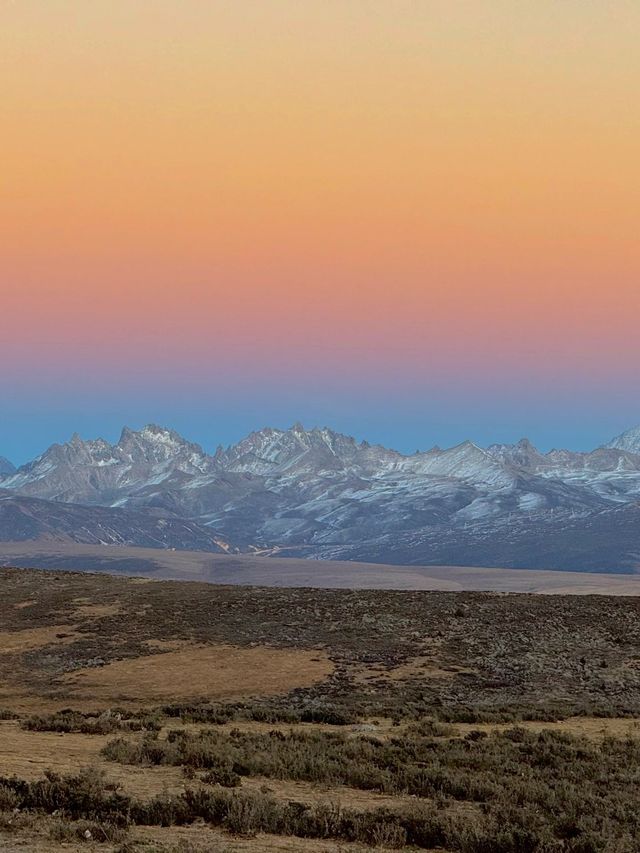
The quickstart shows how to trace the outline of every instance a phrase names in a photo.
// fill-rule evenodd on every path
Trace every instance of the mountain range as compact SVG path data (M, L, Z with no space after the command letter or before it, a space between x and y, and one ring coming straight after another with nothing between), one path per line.
M633 572L640 568L640 426L587 453L559 449L540 453L526 438L513 445L495 444L483 449L469 441L448 449L437 448L408 455L323 428L306 429L297 423L287 430L268 428L252 433L236 444L210 454L172 430L152 425L138 431L125 428L115 445L101 439L86 441L76 434L66 444L55 444L39 457L16 470L8 461L0 458L0 540L50 538L69 541L302 556L317 559L353 559L387 563L479 565Z

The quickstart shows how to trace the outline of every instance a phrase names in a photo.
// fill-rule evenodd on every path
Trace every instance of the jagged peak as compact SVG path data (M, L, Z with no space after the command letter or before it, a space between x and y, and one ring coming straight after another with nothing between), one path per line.
M138 430L134 430L127 426L123 428L120 439L120 442L133 439L153 439L158 437L162 438L166 437L184 443L189 443L175 430L153 423L149 423Z
M528 449L533 450L537 450L536 446L531 442L529 438L525 437L521 437L515 445L515 447Z
M200 445L186 439L175 430L151 422L138 430L133 430L127 426L123 428L119 441L114 446L114 450L122 450L128 453L134 447L171 451L189 451L203 457L208 456Z
M122 429L118 444L121 444L129 440L135 436L135 432L129 427L125 425Z
M169 460L171 456L180 452L188 451L205 459L206 455L200 446L187 441L176 431L153 424L149 424L137 431L127 426L123 427L118 441L114 445L102 438L85 440L76 431L66 443L54 443L39 456L22 468L32 468L43 463L56 465L84 459L90 463L92 459L103 466L107 457L113 462L125 462L141 455L141 459L150 452L152 458Z
M15 465L8 459L6 457L0 456L0 476L13 474L17 470Z
M112 446L104 439L99 437L95 439L85 440L78 432L74 432L69 440L63 443L54 443L36 459L43 459L49 456L61 453L65 454L71 451L76 454L90 453L94 451L102 452Z
M176 430L153 423L149 423L142 428L139 432L140 435L149 436L169 436L179 438L184 441L185 440Z

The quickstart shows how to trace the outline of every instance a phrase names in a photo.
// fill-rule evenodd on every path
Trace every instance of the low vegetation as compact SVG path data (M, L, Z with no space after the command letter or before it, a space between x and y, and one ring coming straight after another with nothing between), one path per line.
M269 701L216 704L200 703L179 703L163 706L160 711L168 717L180 719L184 722L214 725L225 725L234 721L251 721L271 724L278 723L296 724L305 723L314 723L335 726L347 726L356 723L360 717L356 709L315 702L295 708L291 702L287 703L287 697Z
M120 731L158 731L161 726L159 714L142 712L135 714L128 712L109 711L100 713L84 713L71 709L66 709L52 714L31 716L21 720L21 728L30 731L105 735Z
M174 583L142 583L122 578L0 570L3 598L0 632L0 734L12 758L0 763L0 847L13 834L24 848L37 850L26 833L46 825L47 845L102 845L105 853L137 851L136 833L147 827L197 828L205 825L242 837L243 850L263 851L266 837L278 836L279 849L303 850L303 838L332 851L352 844L393 849L408 847L464 853L636 853L640 848L640 813L637 808L637 781L640 777L640 690L640 608L634 599L226 588ZM234 650L252 655L258 646L260 665L245 692L234 691ZM172 686L162 662L186 661L182 690L157 700L157 685ZM202 669L188 667L192 648L214 673L215 691L201 690ZM126 661L136 662L136 703L116 677ZM302 651L308 665L321 662L319 678L302 680L290 652ZM90 755L94 770L70 773L80 755ZM86 686L101 672L101 691L90 703ZM578 734L583 720L590 734Z
M120 739L106 745L104 752L110 759L127 763L171 764L248 776L297 780L408 795L443 806L452 801L479 804L471 822L482 834L504 839L491 850L541 850L554 843L559 850L609 850L613 842L640 838L640 817L634 805L637 797L636 781L640 774L640 740L607 738L597 742L555 731L532 732L518 727L490 733L472 730L463 739L428 723L409 727L404 735L381 739L370 736L304 731L256 733L239 731L171 732L164 742L150 736L136 743ZM434 840L434 815L429 811L429 832L401 823L411 844L440 845L452 850L484 850L483 846L469 846L470 842L447 836L439 822L440 836ZM451 834L450 817L446 809L440 815ZM504 827L511 827L509 836L520 841L507 844Z
M245 733L238 731L171 732L165 741L148 735L141 742L113 741L104 750L111 759L131 763L172 763L206 772L182 793L141 802L108 787L102 778L88 771L68 778L50 772L44 779L30 783L14 778L0 778L0 808L53 811L72 821L92 821L101 826L123 829L133 824L171 826L202 820L235 833L270 833L308 838L327 838L397 848L407 845L468 853L598 853L633 853L640 838L640 814L637 809L637 780L640 775L640 740L607 738L598 742L560 732L542 731L537 733L516 727L487 734L473 730L464 737L427 734L417 725L399 737L383 740L361 735L350 738L338 732ZM337 806L280 800L263 791L228 790L225 784L233 774L336 784L412 795L393 809L374 809L364 812Z
M0 659L0 680L30 695L47 696L53 689L70 708L83 681L73 675L80 672L89 684L111 665L152 656L157 677L136 680L133 696L154 706L222 704L234 697L236 720L242 717L241 701L251 697L257 715L260 704L265 721L290 714L290 722L305 721L321 707L349 722L355 717L385 716L402 720L430 715L453 722L564 718L568 715L640 716L640 613L635 599L600 596L546 596L475 593L368 591L228 587L176 582L139 583L132 579L93 575L0 569L4 603L0 634L24 633L24 649L14 640ZM273 660L265 657L242 696L227 696L235 683L231 677L199 696L199 677L187 682L195 691L157 701L157 687L167 688L159 653L188 655L203 649L273 649ZM302 676L314 659L325 656L331 664L316 683L295 686L295 672ZM100 680L103 707L118 706L117 668L112 681ZM285 654L307 654L277 690ZM50 627L52 638L35 647L33 633ZM206 673L215 662L215 654L207 660Z

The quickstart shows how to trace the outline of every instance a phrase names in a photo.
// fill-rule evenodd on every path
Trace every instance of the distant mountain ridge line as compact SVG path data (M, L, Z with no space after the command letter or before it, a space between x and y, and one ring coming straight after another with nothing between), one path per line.
M0 538L10 538L13 527L19 537L58 536L73 540L119 544L158 543L163 547L246 550L324 558L424 564L519 565L579 568L579 560L626 572L640 565L640 527L635 509L640 505L640 428L633 428L592 451L552 450L542 454L528 439L481 448L469 440L450 448L405 454L324 428L306 429L298 422L288 429L264 428L211 455L173 430L151 424L136 432L126 427L113 445L101 438L85 441L76 433L67 443L55 445L17 470L0 473ZM90 508L101 508L117 514L92 513ZM126 520L122 512L137 515Z
M83 439L76 431L67 443L54 443L45 451L17 468L8 458L0 456L0 475L12 474L31 465L55 448L76 444L92 445L96 447L113 449L122 445L132 437L153 434L166 436L178 442L187 443L203 456L214 459L222 457L231 450L237 448L259 436L292 433L299 435L306 435L316 433L326 434L344 439L360 447L367 448L374 447L407 458L425 454L440 453L460 447L471 445L487 452L497 454L503 448L525 448L544 457L552 457L557 454L571 453L582 455L587 455L601 449L618 449L640 455L640 425L632 428L590 451L573 451L568 449L554 448L548 451L539 451L526 436L513 444L494 443L485 448L470 439L444 449L437 445L427 450L419 450L414 453L407 453L390 448L380 443L372 444L366 440L358 441L351 436L337 432L328 427L313 427L307 430L300 422L296 422L288 429L268 427L253 431L237 442L226 446L219 444L214 453L207 452L198 443L189 441L175 430L150 423L139 430L134 430L126 426L122 427L120 438L112 443L100 437L93 439Z

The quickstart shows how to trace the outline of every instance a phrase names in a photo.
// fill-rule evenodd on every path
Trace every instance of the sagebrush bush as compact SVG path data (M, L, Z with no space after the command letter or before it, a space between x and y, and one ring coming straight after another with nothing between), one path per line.
M40 810L47 813L57 812L73 820L93 820L103 823L125 826L129 823L130 798L108 788L102 774L91 768L81 770L76 776L63 776L48 770L43 779L32 782L28 782L12 777L0 777L0 788L10 789L18 798L17 808Z
M108 823L99 823L94 821L84 820L71 821L62 819L56 819L49 825L49 836L52 841L61 842L86 841L91 840L101 843L120 843L125 841L127 837L127 830L114 824Z
M49 715L35 715L26 719L21 722L21 727L26 730L35 731L50 731L60 733L76 733L102 735L114 733L120 731L126 732L145 731L159 731L161 727L160 717L156 714L141 714L127 718L118 713L105 712L98 714L85 714L75 710L68 709Z
M21 801L19 795L10 787L0 783L0 812L4 811L8 812L13 810L19 806Z
M449 743L450 769L458 771L461 786L465 788L464 773L487 773L486 782L496 785L489 800L480 807L458 811L443 807L447 800L411 800L394 810L385 808L362 812L330 804L311 805L278 800L264 792L236 792L218 786L189 789L180 794L158 796L144 803L109 790L96 772L87 771L68 778L49 773L42 781L28 782L17 779L0 779L0 788L12 792L18 808L60 813L66 821L90 821L94 826L124 828L132 823L163 826L182 825L201 820L239 834L269 833L395 847L410 845L424 849L439 849L464 853L638 853L640 830L635 781L640 760L640 744L610 739L601 745L549 732L538 735L521 731L492 735L478 743L454 738ZM498 764L503 766L504 787L497 786ZM546 760L550 755L562 763L561 769ZM419 743L411 746L420 755ZM58 832L69 833L68 826Z
M19 715L12 711L7 709L0 708L0 721L7 721L19 719Z
M598 841L598 850L631 853L640 849L640 813L636 808L635 779L640 777L640 740L629 738L606 738L597 742L556 730L533 731L519 726L490 733L473 731L466 737L447 737L441 723L422 720L388 738L304 729L264 732L213 729L198 731L172 730L164 741L150 734L135 743L122 738L108 743L102 754L125 763L171 764L205 772L204 778L221 785L215 775L223 769L237 775L309 781L318 784L340 785L418 797L416 803L399 815L378 816L375 836L365 817L327 812L321 813L300 806L297 811L281 812L271 802L242 799L230 803L219 787L207 793L191 793L186 812L220 823L222 811L234 825L255 824L255 830L363 841L368 844L381 843L381 837L406 838L408 844L474 853L518 853L529 852L578 853ZM461 824L446 805L455 801L476 805ZM181 820L175 801L171 821Z
M344 726L356 723L360 717L355 710L318 701L310 702L298 708L273 702L251 703L243 702L220 705L211 705L207 703L176 703L162 707L161 712L167 716L180 719L186 722L222 725L235 721L254 721L272 724L283 723L289 724L310 723L321 723L334 726Z

